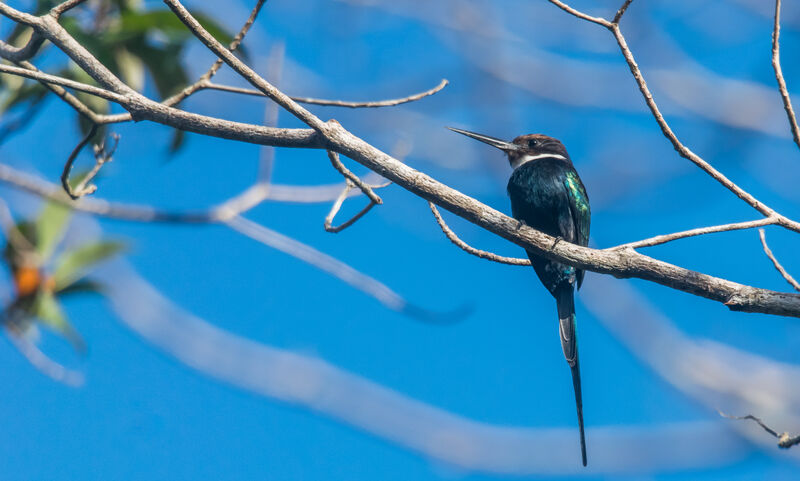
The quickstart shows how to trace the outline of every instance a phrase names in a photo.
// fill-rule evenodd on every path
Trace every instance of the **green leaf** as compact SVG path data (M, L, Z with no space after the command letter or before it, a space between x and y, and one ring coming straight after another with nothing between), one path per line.
M42 324L65 337L69 341L71 342L76 350L82 352L86 349L85 343L79 334L67 320L59 303L51 292L42 289L39 293L33 306L33 314Z
M36 221L35 235L36 239L36 250L43 263L50 258L56 247L63 237L71 212L71 210L63 205L47 201L44 206Z
M87 244L70 251L66 252L59 258L53 275L55 283L55 291L62 291L82 277L87 269L93 265L106 259L120 252L126 246L123 243L110 241L102 241L95 243Z
M143 12L126 11L122 14L119 26L119 32L124 36L146 33L156 30L167 37L169 43L174 43L184 41L192 36L191 32L170 9L160 9ZM220 42L227 45L233 40L233 36L211 17L200 13L195 13L194 16L208 32Z
M59 299L64 296L76 294L102 294L104 290L104 286L99 282L83 279L72 283L55 292L56 297Z

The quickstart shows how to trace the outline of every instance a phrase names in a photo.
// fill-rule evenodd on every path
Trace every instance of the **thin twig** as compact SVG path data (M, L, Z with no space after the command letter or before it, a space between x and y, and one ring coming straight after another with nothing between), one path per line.
M128 99L124 96L109 90L57 76L51 75L40 71L0 64L0 73L6 73L28 78L48 84L58 85L91 94L119 104L124 105Z
M351 108L376 108L381 107L394 106L419 100L426 97L433 95L442 90L449 82L444 78L438 85L428 90L401 98L376 101L364 101L362 102L324 99L305 97L290 97L294 102L326 106L331 106ZM210 82L206 84L204 88L233 93L256 96L265 96L261 91L253 89L236 87L218 84Z
M358 271L341 261L287 236L240 216L236 216L224 223L231 229L255 240L310 264L324 271L357 289L373 297L390 309L402 311L407 307L407 302L383 283Z
M610 28L612 23L605 19L601 17L593 17L577 10L562 2L558 0L550 0L550 2L570 14L578 18Z
M42 35L34 31L25 46L17 47L3 41L0 41L0 57L16 63L28 60L36 54L44 43L45 39Z
M619 23L622 17L625 13L628 7L629 7L633 0L626 0L623 4L619 9L614 17L612 21L612 23L617 24Z
M654 246L685 238L714 233L746 229L776 224L778 221L776 217L767 217L757 220L698 228L669 234L660 235L630 243L622 244L605 250L635 249Z
M339 157L339 153L328 150L328 156L334 168L361 190L373 203L380 205L383 203L381 198L377 195L369 185L365 183L357 176L344 166Z
M97 124L93 124L89 132L74 148L68 158L64 166L61 177L61 183L64 190L73 200L75 200L91 192L86 191L82 191L79 189L73 189L69 181L70 174L75 160L84 147L88 144L95 135L99 127Z
M54 380L70 386L76 387L81 386L84 382L84 378L82 373L67 368L51 359L46 355L31 342L26 339L22 333L18 333L7 324L5 330L10 341L29 362L29 363L43 374Z
M466 252L475 256L495 262L511 265L530 266L531 264L529 259L507 257L498 255L487 251L480 250L470 246L458 237L446 223L436 207L432 202L428 202L431 210L438 224L444 233L451 242Z
M199 40L216 55L223 60L250 84L262 92L304 123L316 131L322 133L328 130L326 123L298 104L238 59L205 29L178 0L163 0L167 5Z
M167 99L163 102L165 105L172 106L176 105L197 91L205 88L209 88L211 78L216 74L223 63L222 59L218 57L209 69L192 84L184 88L182 91ZM239 46L257 18L266 0L257 0L256 4L252 10L248 18L229 45L228 50L233 53Z
M349 193L355 186L348 178L345 185L345 186L338 198L334 202L329 213L326 217L324 223L324 227L327 232L336 233L340 232L352 225L371 210L376 204L374 201L370 200L368 204L352 217L343 223L337 226L333 226L332 224L335 217Z
M77 6L85 2L87 0L67 0L58 5L54 7L50 10L50 15L57 19L64 13Z
M94 146L95 165L92 168L75 187L74 191L79 197L92 194L97 190L96 184L90 184L95 178L105 164L113 160L113 156L118 146L120 136L113 132L110 136L113 142L110 148L106 146L105 140L99 145Z
M764 252L771 261L776 269L785 280L796 290L800 292L800 285L784 268L773 254L766 241L765 235L765 231L762 227L759 231L759 235Z
M779 89L790 126L795 144L800 148L800 130L795 113L792 106L791 100L782 71L780 60L780 44L779 40L780 30L780 20L781 0L776 0L775 5L774 25L772 37L772 63Z
M753 420L767 432L778 439L778 447L785 449L787 449L795 445L800 444L800 435L792 436L787 432L779 433L765 424L761 419L753 415L739 416L734 416L718 411L721 416L726 418L738 420Z

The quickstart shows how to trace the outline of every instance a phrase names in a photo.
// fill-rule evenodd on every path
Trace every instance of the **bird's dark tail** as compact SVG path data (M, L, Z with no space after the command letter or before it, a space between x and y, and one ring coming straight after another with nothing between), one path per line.
M574 304L574 287L570 284L564 284L555 291L559 318L559 328L563 352L571 370L579 426L582 461L583 465L587 466L587 460L583 418L581 384L576 332L576 320Z

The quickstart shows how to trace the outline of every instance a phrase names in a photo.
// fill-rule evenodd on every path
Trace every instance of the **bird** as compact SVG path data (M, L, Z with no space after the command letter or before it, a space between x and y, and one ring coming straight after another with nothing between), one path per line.
M563 240L577 245L588 246L591 213L587 192L562 142L544 134L530 134L518 136L510 142L474 132L448 127L448 129L490 145L505 152L513 172L510 177L507 188L511 204L512 216L519 222L556 238L556 242ZM580 371L577 344L576 321L574 299L575 287L580 288L584 277L584 270L546 258L533 251L526 252L537 275L556 301L562 350L571 371L578 419L582 462L583 466L587 465L586 447L584 429Z

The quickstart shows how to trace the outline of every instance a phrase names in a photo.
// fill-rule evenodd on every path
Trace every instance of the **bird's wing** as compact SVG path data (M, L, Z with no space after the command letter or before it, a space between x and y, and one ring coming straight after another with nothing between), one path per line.
M566 172L564 183L569 200L570 211L575 230L576 236L575 243L582 246L588 246L591 213L588 195L576 171L570 170ZM578 288L582 283L584 275L584 270L578 270L577 274Z

